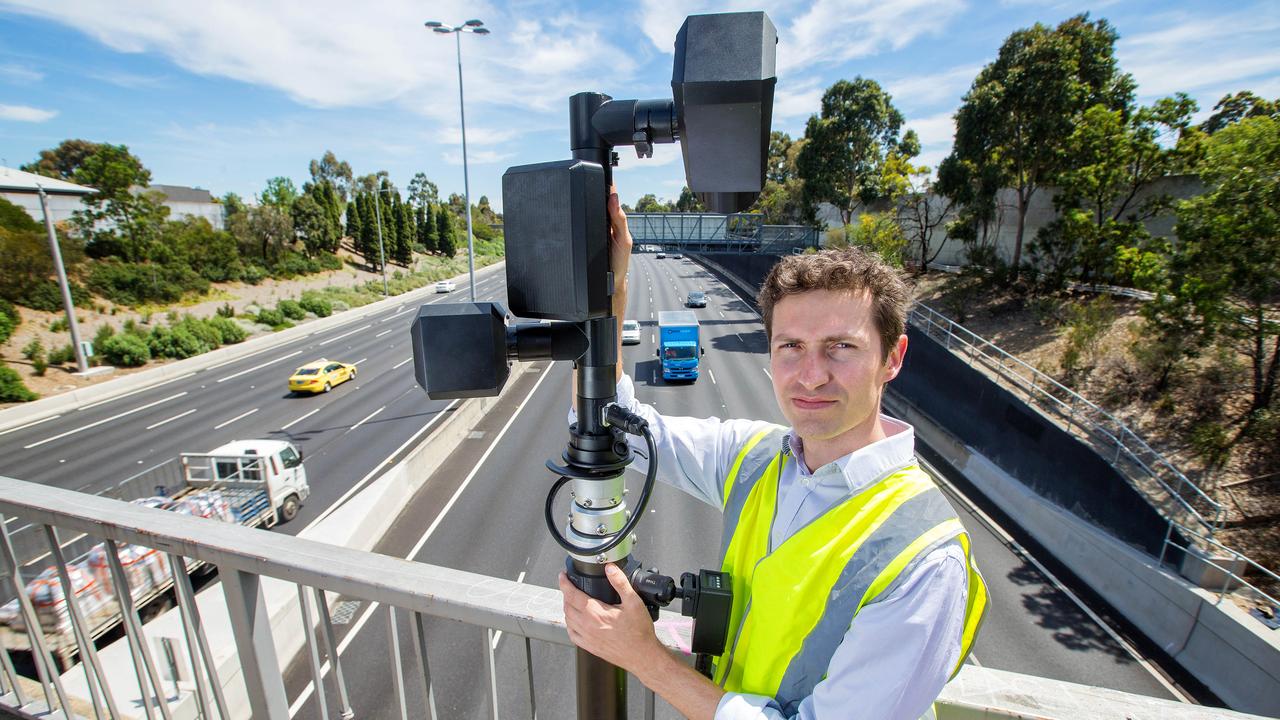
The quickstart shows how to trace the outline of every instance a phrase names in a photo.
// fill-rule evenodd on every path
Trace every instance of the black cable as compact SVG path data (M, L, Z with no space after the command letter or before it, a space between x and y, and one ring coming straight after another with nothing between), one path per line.
M544 518L549 531L555 541L569 553L584 556L605 553L613 549L633 532L645 510L656 482L656 444L646 423L638 428L646 441L650 459L643 488L638 501L638 505L622 529L610 540L594 548L585 548L575 545L561 534L553 518L553 507L555 498L564 484L573 478L561 476L552 487L548 494L544 508Z

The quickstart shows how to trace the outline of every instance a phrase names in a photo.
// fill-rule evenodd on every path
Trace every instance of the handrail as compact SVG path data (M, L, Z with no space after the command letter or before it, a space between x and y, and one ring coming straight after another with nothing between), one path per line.
M1163 490L1171 501L1211 536L1223 526L1226 513L1225 506L1215 500L1119 419L1051 377L923 303L917 303L909 313L909 322L931 336L939 335L948 350L956 342L972 364L978 359L994 373L998 384L1002 379L1039 407L1050 409L1067 422L1067 432L1079 431L1097 448L1113 451L1102 455L1129 483L1150 500L1150 490L1143 487L1142 480L1154 481ZM1164 516L1170 514L1157 506Z
M356 717L346 685L326 592L381 604L391 662L389 687L403 717L427 717L422 707L407 708L404 689L414 676L407 654L417 656L419 697L425 697L432 717L437 717L428 654L427 616L445 617L490 629L475 638L484 644L488 675L489 690L487 703L495 703L499 684L494 629L522 637L525 668L528 692L534 692L530 639L568 646L559 591L365 552L296 537L167 512L0 476L0 552L9 571L15 570L5 521L13 516L44 528L55 543L57 530L80 532L116 545L131 544L162 550L174 575L180 635L161 639L159 657L134 604L125 601L126 646L97 649L80 641L81 654L91 661L59 677L46 651L31 658L41 672L40 684L17 677L7 649L0 645L0 705L38 713L76 701L75 689L95 710L142 707L170 718L187 703L186 715L244 717L284 720L290 716L281 670L293 651L277 657L277 646L291 640L296 651L307 654L319 716L331 716L325 699L338 702L332 713L345 718ZM1116 719L1138 716L1203 720L1254 716L967 665L943 691L936 706L958 713L978 713L987 718ZM217 595L195 595L181 570L183 558L202 560L218 567L229 620L203 615ZM72 624L79 636L85 620L61 555L57 557L59 573ZM237 654L227 662L210 642L209 626L230 622ZM189 658L194 687L178 688L156 670ZM118 588L126 577L113 552L109 552ZM24 608L28 628L42 628L29 603ZM572 662L541 672L572 673ZM652 719L652 693L645 689L646 713ZM407 632L396 621L401 611L408 611ZM264 595L281 602L268 613ZM536 717L538 709L530 696L529 715ZM132 665L132 679L118 675ZM83 672L84 686L74 685ZM13 575L0 580L15 584Z

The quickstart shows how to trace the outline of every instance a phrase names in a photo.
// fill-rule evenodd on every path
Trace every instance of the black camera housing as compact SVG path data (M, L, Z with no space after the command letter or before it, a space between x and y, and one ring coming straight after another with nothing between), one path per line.
M611 307L605 171L600 164L581 160L564 160L508 168L503 177L504 223L508 301L512 313L521 317L579 322L607 315Z
M501 305L489 302L422 305L411 329L415 378L433 400L497 396L510 375L505 322L506 314Z

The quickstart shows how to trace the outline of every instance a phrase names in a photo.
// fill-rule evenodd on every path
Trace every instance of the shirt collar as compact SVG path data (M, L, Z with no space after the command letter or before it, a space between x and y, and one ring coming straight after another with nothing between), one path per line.
M810 475L803 458L803 443L793 428L785 440L796 461L796 467L801 476L811 476L820 483L838 480L847 485L849 492L856 493L887 473L910 463L914 457L914 430L911 425L900 420L881 414L879 418L886 437L839 458L819 468Z

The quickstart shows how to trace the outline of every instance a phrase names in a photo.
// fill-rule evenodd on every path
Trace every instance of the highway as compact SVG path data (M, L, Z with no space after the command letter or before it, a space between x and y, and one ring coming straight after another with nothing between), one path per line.
M362 318L363 308L351 310L354 320L164 384L0 433L0 451L5 476L98 494L133 475L186 452L206 452L232 440L250 438L288 439L302 449L312 493L294 521L278 526L277 531L296 534L358 486L376 469L390 466L438 422L449 403L429 401L414 380L409 329L421 301L398 304ZM321 357L357 364L357 377L325 394L298 397L287 392L287 378L296 367ZM481 269L476 274L478 299L504 298L505 281L501 265ZM469 286L463 276L452 294L427 295L426 303L466 298ZM10 519L11 533L21 527ZM19 531L14 544L25 544ZM38 558L36 571L48 560Z
M542 466L546 459L559 456L566 438L564 421L569 397L569 365L537 363L512 381L517 387L453 455L400 517L378 549L386 554L551 587L565 557L543 528L541 504L554 477ZM763 325L750 307L693 262L636 255L632 264L629 317L642 322L642 343L624 349L625 368L635 379L638 397L668 414L754 417L783 422L772 395ZM991 589L991 605L970 661L991 667L1161 697L1175 697L1175 689L1114 631L1101 624L1041 569L1037 561L945 479L941 481L972 537L975 554ZM529 716L525 642L518 638L487 636L483 630L448 622L428 623L429 660L436 685L436 705L443 717L489 717L488 652L493 651L499 670L498 704L501 716ZM639 532L638 558L670 574L716 566L720 512L667 487L658 487ZM344 598L343 623L338 626L342 659L357 716L388 717L396 713L389 681L388 639L383 610ZM707 349L703 377L693 385L668 386L658 378L654 355L657 311L680 308L688 290L706 290L709 307L698 310ZM573 656L567 648L532 645L537 711L543 717L573 717ZM305 660L291 665L285 681L296 717L319 717ZM409 707L421 708L425 702L417 664L410 654L404 659ZM631 707L642 707L637 682L630 683ZM401 647L409 647L408 623L400 617ZM658 717L676 717L672 709L659 701ZM643 478L630 472L628 486L638 488ZM328 703L332 713L338 698L329 686Z

